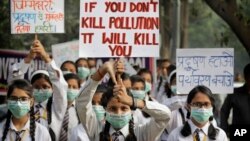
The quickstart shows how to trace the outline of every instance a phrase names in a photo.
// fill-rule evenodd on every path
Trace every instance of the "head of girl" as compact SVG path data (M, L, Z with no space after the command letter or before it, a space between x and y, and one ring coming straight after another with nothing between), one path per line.
M214 103L214 98L213 98L211 90L205 86L196 86L196 87L192 89L188 95L187 100L187 105L190 113L191 119L195 125L203 126L204 125L209 121L213 120L213 110L215 106Z
M100 120L100 122L104 120L105 114L105 110L101 104L101 100L103 93L105 93L107 91L107 87L105 85L102 84L98 85L98 86L92 99L92 106L98 120L99 122Z
M53 90L51 81L50 81L49 77L49 73L45 70L38 70L34 72L31 77L31 83L33 87L33 95L35 99L35 100L37 103L41 103L47 100L52 97Z
M125 86L126 89L131 89L131 84L130 75L127 73L122 73L121 76L122 81L124 86ZM110 78L107 85L110 87L113 87L114 85L114 84L111 78Z
M145 99L146 94L145 87L145 82L143 78L141 76L137 75L134 75L130 77L130 78L132 85L131 90L130 90L132 95L133 95L134 98L141 99L141 100Z
M118 101L118 100L113 94L113 88L108 88L107 92L104 93L102 97L101 102L106 111L106 121L105 126L103 130L100 134L100 141L110 141L111 137L110 133L109 135L110 126L112 126L113 129L117 131L123 128L124 128L128 127L129 133L127 137L125 137L125 141L136 141L136 137L134 133L134 125L132 115L131 107ZM126 94L131 95L128 90Z
M69 60L65 61L64 61L61 66L60 68L62 71L64 75L70 73L75 73L76 75L77 71L77 70L74 62Z
M152 74L148 69L144 68L142 69L140 69L137 74L143 78L145 82L145 91L149 94L152 89L153 78Z
M167 72L168 70L168 78L166 83L165 84L165 91L167 95L168 98L170 98L175 95L177 94L176 79L176 66L172 64L168 67Z
M6 136L9 130L11 119L17 121L24 121L30 119L30 132L32 139L33 140L34 140L35 128L35 121L33 105L34 105L34 100L32 94L32 85L27 81L23 79L19 79L12 81L8 88L7 95L7 105L8 109L7 118L3 132L2 140L6 140ZM21 129L16 129L19 130Z
M80 90L80 81L79 77L75 74L71 73L67 74L65 74L64 77L67 83L68 83L68 87L67 94L68 104L72 104L74 100L78 97Z
M90 70L88 64L88 60L85 58L78 58L80 59L76 60L75 64L77 68L77 73L80 79L82 80L86 80L87 78L90 74Z

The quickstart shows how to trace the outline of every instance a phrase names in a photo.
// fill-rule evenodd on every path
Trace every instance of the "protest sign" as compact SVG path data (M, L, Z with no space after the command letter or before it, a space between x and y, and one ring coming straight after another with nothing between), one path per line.
M204 85L210 88L213 93L222 94L232 93L234 84L234 50L231 48L213 48L209 49L205 48L203 49L177 49L177 56L176 60L177 70L177 90L182 94L186 94L197 85Z
M32 0L10 0L11 10L11 33L13 34L34 33L64 33L64 0L57 1L55 0L38 0L40 1Z
M80 7L80 25L79 40L79 56L82 57L150 57L159 57L159 0L118 0L114 1L110 0L101 1L93 0L81 0Z

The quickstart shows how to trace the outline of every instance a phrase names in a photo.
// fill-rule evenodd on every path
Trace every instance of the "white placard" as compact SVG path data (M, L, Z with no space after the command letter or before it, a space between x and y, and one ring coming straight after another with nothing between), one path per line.
M64 33L64 0L38 0L40 1L34 0L10 0L11 4L11 33L14 34L35 33Z
M97 1L89 0L81 0L80 7L80 20L79 24L80 28L79 37L79 57L121 57L123 56L128 57L159 57L159 0L115 0L117 1L109 0L101 0Z
M177 49L176 65L177 67L177 89L180 93L185 94L189 93L189 91L198 85L204 85L210 88L213 93L222 94L232 93L234 84L234 50L231 48L204 48L200 49Z

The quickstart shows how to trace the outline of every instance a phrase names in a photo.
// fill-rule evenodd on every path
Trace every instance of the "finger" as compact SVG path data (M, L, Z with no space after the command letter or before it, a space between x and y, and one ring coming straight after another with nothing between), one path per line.
M35 40L38 40L38 36L39 35L35 34Z
M115 76L114 72L110 72L109 75L110 73L110 77L114 84L117 85L116 77Z

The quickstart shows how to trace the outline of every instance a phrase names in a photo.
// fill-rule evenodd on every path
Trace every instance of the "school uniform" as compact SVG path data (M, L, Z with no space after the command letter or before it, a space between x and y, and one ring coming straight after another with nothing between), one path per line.
M48 131L47 128L40 124L36 122L35 135L35 140L38 141L51 141L51 139ZM21 139L21 141L31 141L30 130L30 120L28 120L23 128L20 130L19 131L22 131L19 135L19 136ZM16 128L12 122L12 120L10 121L10 125L5 141L16 141L14 140L18 137L16 132L18 131ZM5 127L5 122L2 122L0 126L0 137L1 139L3 135L4 125Z
M71 134L71 130L75 127L79 125L79 121L77 115L76 109L75 106L75 102L73 102L73 104L68 108L69 116L68 132L68 141L72 141L70 139Z
M82 124L80 124L78 125L71 130L71 135L69 141L90 141L87 133L85 129Z
M46 114L47 112L46 108L47 102L42 103L42 108L40 109L39 107L40 115L45 117L47 117L45 120L45 118L40 118L41 120L41 124L49 128L50 127L53 131L56 137L56 141L59 140L59 136L62 124L63 119L67 108L67 93L68 85L63 76L62 72L56 65L55 61L53 59L50 63L46 63L47 70L49 74L49 77L53 87L53 96L51 114L51 122L49 126L47 121L48 118L47 115L45 116L45 112ZM24 78L24 74L26 73L28 69L31 64L27 64L23 61L20 61L22 62L13 65L12 70L13 74L13 78ZM37 110L35 104L35 111Z
M201 128L200 128L193 124L194 123L190 120L188 120L188 122L190 126L191 130L191 134L190 135L186 137L182 136L180 131L182 130L183 126L177 128L173 130L170 134L168 138L168 141L193 141L197 140L195 138L196 134L198 134L201 141L205 141L203 140L210 141L227 141L227 137L225 132L220 128L219 127L215 127L217 130L218 128L218 135L216 136L216 140L213 140L209 139L208 134L208 129L211 123L209 122L208 122ZM199 132L198 133L195 131L199 130Z
M148 101L146 99L145 103L145 107L141 110L149 114L154 120L149 120L151 121L143 125L135 126L134 130L135 136L136 136L138 141L153 141L160 137L161 134L166 126L168 121L169 121L171 113L169 109L165 106L156 102ZM86 125L87 130L91 141L99 141L99 134L102 130L98 124L99 124L95 114L92 108L92 99L99 82L91 79L89 79L86 83L85 87L82 89L78 98L76 101L76 106L78 115L80 120L82 124ZM125 127L124 131L128 132L128 126L124 126L121 130ZM124 137L128 135L124 133ZM112 130L112 128L110 128L110 133Z
M148 118L144 117L144 116L141 110L140 109L136 109L136 110L132 112L134 121L134 124L137 125L144 124L150 121L151 118L149 116Z

